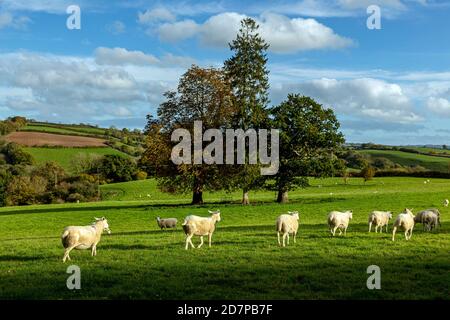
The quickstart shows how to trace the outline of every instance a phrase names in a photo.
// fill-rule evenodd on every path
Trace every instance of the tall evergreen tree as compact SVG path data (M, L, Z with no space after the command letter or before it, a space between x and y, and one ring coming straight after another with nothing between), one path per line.
M241 27L237 36L229 45L234 54L231 58L225 61L225 70L226 74L229 79L233 93L233 101L238 112L233 120L233 126L244 130L261 128L267 120L267 106L269 102L268 94L269 84L268 76L269 72L266 67L267 59L266 52L269 46L258 32L259 27L255 21L249 17L241 21ZM261 179L258 165L252 165L246 164L236 167L236 186L242 188L243 192L242 204L249 204L248 192L261 184Z

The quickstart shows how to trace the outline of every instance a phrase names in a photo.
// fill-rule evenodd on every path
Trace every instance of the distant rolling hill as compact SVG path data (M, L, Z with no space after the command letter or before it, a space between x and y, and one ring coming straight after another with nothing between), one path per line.
M34 158L37 164L54 161L60 164L67 172L72 173L72 161L78 154L85 154L108 155L112 154L130 157L129 155L113 148L107 145L106 129L98 128L89 126L69 125L45 123L29 123L19 131L11 133L1 138L6 141L16 143L23 146L24 150L31 154Z

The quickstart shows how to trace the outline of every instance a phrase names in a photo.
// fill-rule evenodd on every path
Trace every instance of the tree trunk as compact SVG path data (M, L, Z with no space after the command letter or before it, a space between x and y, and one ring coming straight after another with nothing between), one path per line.
M203 195L202 191L194 191L193 194L192 203L191 203L192 205L203 204Z
M249 197L249 192L245 190L243 192L242 204L244 205L248 205L250 204Z
M288 203L288 191L278 191L278 195L277 200L278 203Z

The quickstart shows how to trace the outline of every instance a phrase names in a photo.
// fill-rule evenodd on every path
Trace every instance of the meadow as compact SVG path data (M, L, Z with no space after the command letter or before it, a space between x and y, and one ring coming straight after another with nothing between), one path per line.
M418 165L423 167L429 170L443 172L449 172L450 164L450 158L446 157L433 156L418 154L411 153L399 151L385 150L361 150L357 152L369 155L372 157L383 157L400 164L404 166L414 166Z
M71 173L73 166L71 162L75 156L81 153L85 153L101 155L113 155L115 154L127 157L129 156L117 150L110 147L83 147L77 148L55 147L23 147L24 150L32 155L37 164L43 164L51 159L61 165L67 172Z
M150 180L102 186L102 190L108 198L104 202L0 208L0 298L45 299L304 299L448 299L450 280L450 209L441 207L443 199L450 197L450 180L436 179L425 185L421 178L377 178L366 183L356 178L350 179L348 184L344 184L341 178L311 180L311 187L289 193L291 202L287 204L276 204L274 192L251 193L252 206L239 205L240 193L206 193L204 198L207 203L202 206L189 206L190 195L177 196L159 193L155 181ZM421 225L416 226L411 241L406 241L401 232L395 242L391 242L391 234L368 233L367 216L371 210L393 210L394 216L406 207L416 210L438 206L442 216L442 228L437 232L424 232ZM160 231L156 224L155 217L176 217L181 222L187 214L208 215L207 209L221 209L222 218L213 237L213 246L188 251L184 250L184 235L181 229ZM65 264L61 262L63 251L59 236L66 225L90 225L94 217L107 216L112 235L104 235L98 247L98 256L91 257L89 251L73 251L71 262ZM284 248L277 247L275 221L278 215L289 210L300 210L300 225L297 243ZM327 230L326 217L330 210L350 210L355 212L346 236L332 238ZM81 267L81 290L70 291L66 288L67 266L75 264ZM381 268L381 290L367 290L367 267L374 264Z

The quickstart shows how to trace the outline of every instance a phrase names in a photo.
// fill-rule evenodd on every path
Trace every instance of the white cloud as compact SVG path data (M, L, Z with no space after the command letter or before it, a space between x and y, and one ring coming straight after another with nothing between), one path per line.
M0 29L8 27L11 27L15 29L24 30L31 21L32 20L25 16L13 16L11 13L7 12L0 13Z
M124 33L126 31L126 27L124 23L118 20L117 20L112 23L106 26L106 29L111 33L116 35Z
M139 12L138 15L138 22L141 24L147 25L152 24L157 22L174 21L176 20L176 16L167 9L163 7L158 7L160 8L156 8L149 10L144 11L146 12Z
M373 119L379 121L399 123L413 123L423 121L422 117L413 111L411 101L404 93L400 85L370 78L364 78L348 80L342 80L324 78L296 84L283 84L275 87L275 93L274 98L278 100L284 100L288 92L298 93L312 97L316 99L321 103L336 110L338 113L364 119Z
M450 116L450 101L444 98L430 97L427 101L427 108L431 111L439 115L444 116Z
M266 13L255 19L260 26L260 32L262 36L270 45L270 51L281 53L296 52L307 50L322 49L336 49L348 47L353 44L352 40L338 35L330 28L312 19L295 18L291 19L283 15ZM192 20L185 20L172 23L166 23L159 27L159 35L162 40L169 41L177 41L187 39L199 35L201 42L206 45L215 46L226 47L228 43L234 39L239 29L241 20L247 16L233 12L226 12L211 17L201 25Z
M146 54L141 51L129 51L123 48L110 48L100 47L95 50L95 60L97 64L102 65L124 65L128 64L135 65L150 65L159 63L159 59L152 55Z

